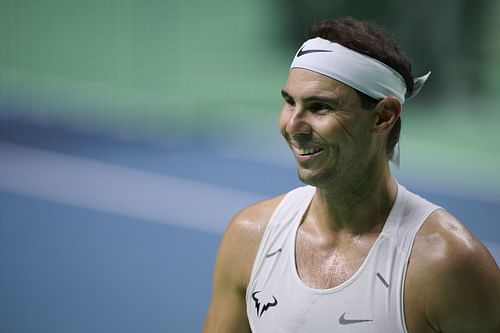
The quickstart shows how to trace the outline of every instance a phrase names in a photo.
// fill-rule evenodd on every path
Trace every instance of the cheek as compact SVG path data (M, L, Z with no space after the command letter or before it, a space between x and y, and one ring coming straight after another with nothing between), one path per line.
M289 117L288 114L284 108L280 113L278 117L278 127L282 135L285 135L286 131L286 127L288 122Z
M325 142L330 143L340 143L345 141L345 137L346 135L344 126L337 119L324 117L324 118L317 122L315 127L315 131L317 135L321 137Z
M318 130L326 135L325 139L328 138L328 141L336 141L343 144L352 144L356 141L359 134L361 128L360 123L357 119L353 119L351 115L336 114L322 122L321 126Z

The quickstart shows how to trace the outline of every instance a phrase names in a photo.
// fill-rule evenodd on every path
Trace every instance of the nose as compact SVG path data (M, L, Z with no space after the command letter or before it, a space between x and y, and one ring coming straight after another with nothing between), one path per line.
M298 134L311 134L311 127L308 121L306 112L297 105L293 111L283 111L287 112L287 116L285 120L285 125L284 129L287 134L292 137Z

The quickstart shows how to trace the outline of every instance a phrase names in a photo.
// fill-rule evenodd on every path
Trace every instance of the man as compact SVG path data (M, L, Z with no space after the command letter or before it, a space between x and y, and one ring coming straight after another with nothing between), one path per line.
M413 80L409 60L381 27L347 17L317 24L294 58L288 79L282 91L284 106L279 119L280 130L295 156L300 180L309 185L272 199L257 203L241 211L230 223L221 242L214 273L213 296L204 329L205 333L246 332L326 332L491 333L500 333L500 273L495 261L482 244L448 212L408 191L396 182L390 171L388 159L397 160L401 105L421 87L426 77Z

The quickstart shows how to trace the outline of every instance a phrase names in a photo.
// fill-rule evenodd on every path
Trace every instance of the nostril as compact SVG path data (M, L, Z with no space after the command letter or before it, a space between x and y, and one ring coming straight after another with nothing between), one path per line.
M311 128L309 124L302 119L297 117L293 117L291 118L290 118L286 125L286 130L288 134L292 135L295 133L307 134L311 133Z

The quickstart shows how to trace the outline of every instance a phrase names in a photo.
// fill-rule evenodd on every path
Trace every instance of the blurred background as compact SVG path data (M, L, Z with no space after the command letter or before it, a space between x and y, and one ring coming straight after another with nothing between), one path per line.
M278 134L276 124L281 105L280 90L286 79L288 67L310 24L321 19L349 15L363 19L370 19L390 27L412 61L415 75L433 72L419 97L404 104L400 170L394 170L401 184L452 211L500 260L500 133L499 128L500 50L500 3L492 0L388 0L372 3L361 1L281 0L202 1L66 0L0 0L0 332L200 332L209 301L212 269L220 237L229 219L241 208L257 200L280 194L300 184L297 180L292 156Z

